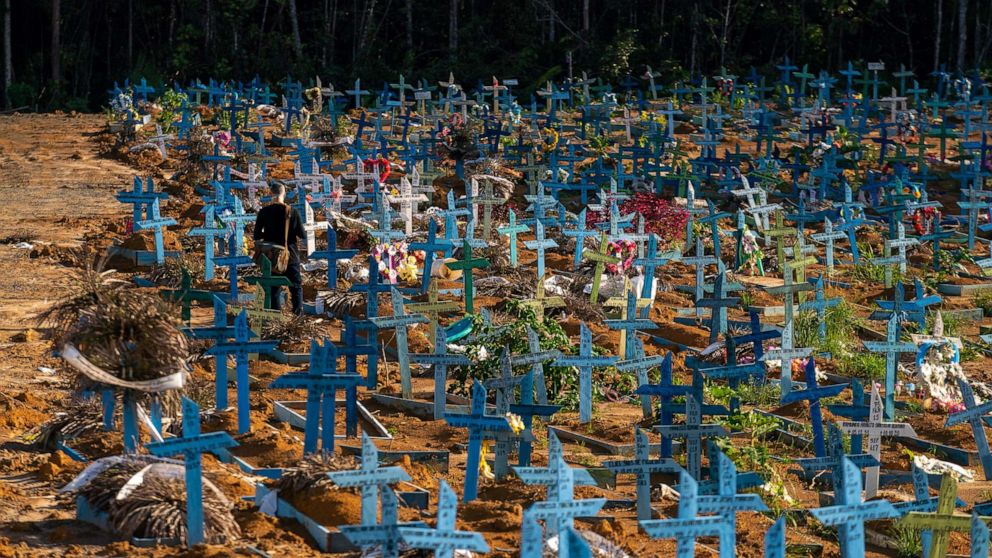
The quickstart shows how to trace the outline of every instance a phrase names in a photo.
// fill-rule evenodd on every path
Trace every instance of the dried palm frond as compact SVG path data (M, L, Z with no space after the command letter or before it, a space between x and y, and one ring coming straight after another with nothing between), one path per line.
M186 513L186 495L185 484L181 479L157 475L147 475L142 483L124 499L111 501L109 523L115 531L128 538L134 537L178 540L185 545L187 536ZM213 544L222 544L239 538L241 534L240 528L231 512L231 505L217 494L216 489L205 489L203 495L204 537L206 542Z
M175 289L181 286L184 272L189 275L194 284L202 279L205 268L202 260L192 256L193 252L184 250L178 258L166 258L163 264L155 266L147 276L148 280L160 286Z
M324 299L324 305L325 311L335 316L342 317L346 316L359 317L364 316L366 301L366 297L363 293L357 292L344 292L336 291L327 295Z
M179 328L181 324L178 309L153 292L125 287L124 283L110 280L106 273L87 270L77 274L73 292L41 315L41 323L51 327L57 349L70 342L94 365L123 380L130 381L150 380L188 370L189 350L186 337Z
M24 440L29 440L34 447L41 451L55 451L59 442L67 441L101 430L103 425L102 406L97 400L92 398L79 401L72 401L71 404L65 406L66 411L57 413L54 417L23 435Z
M328 488L336 486L325 473L336 471L354 469L354 462L352 458L343 456L339 453L319 455L307 455L295 466L283 469L282 475L277 479L269 483L270 487L285 495L292 494L297 494L320 488Z
M601 306L590 302L588 295L581 294L577 295L572 292L568 292L563 298L565 302L565 307L561 308L552 308L550 312L553 314L560 311L574 316L580 320L587 322L601 322L606 317Z
M136 474L147 466L146 462L135 460L125 460L110 466L96 476L89 482L76 491L76 495L85 497L92 509L101 513L109 513L113 502L122 487Z
M262 327L260 333L263 339L270 339L279 340L284 343L308 342L312 339L321 337L323 333L321 329L322 319L314 318L304 315L295 316L285 320L268 320Z

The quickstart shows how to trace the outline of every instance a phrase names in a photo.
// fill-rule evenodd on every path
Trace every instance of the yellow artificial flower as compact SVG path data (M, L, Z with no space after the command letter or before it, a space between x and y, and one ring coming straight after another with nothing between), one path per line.
M524 430L525 426L520 416L512 413L507 413L506 416L510 427L515 434L519 434L520 432Z
M417 258L413 255L408 256L400 263L398 271L400 280L406 282L416 282L418 275L418 271Z
M490 467L487 460L488 452L488 443L483 443L480 450L480 460L479 471L483 477L491 480L496 478Z

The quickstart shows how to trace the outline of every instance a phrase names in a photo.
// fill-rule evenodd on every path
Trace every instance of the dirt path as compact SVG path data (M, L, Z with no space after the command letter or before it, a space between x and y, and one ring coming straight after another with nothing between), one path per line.
M33 245L35 250L48 245L67 248L80 246L85 235L105 226L107 220L126 216L126 209L113 199L114 193L128 185L134 172L125 165L100 156L96 136L106 123L101 115L0 115L0 199L4 200L0 216L0 375L2 412L7 423L18 417L30 419L66 393L55 376L38 368L55 364L47 354L48 341L30 332L37 312L47 307L65 289L71 270L52 257L32 257L32 249L16 246L23 241ZM56 506L49 483L41 481L34 472L0 479L0 539L20 540L33 547L32 555L64 555L67 547L52 544L69 534L71 513ZM9 442L14 423L0 426L0 442ZM0 452L0 461L24 459L5 449ZM85 533L72 532L72 539L88 543ZM42 462L24 463L26 471L36 471Z

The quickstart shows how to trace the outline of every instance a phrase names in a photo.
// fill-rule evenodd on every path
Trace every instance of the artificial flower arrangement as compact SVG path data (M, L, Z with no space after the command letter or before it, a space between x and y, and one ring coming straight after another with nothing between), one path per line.
M619 240L609 242L608 250L610 255L621 260L615 264L606 264L606 270L613 275L624 274L632 266L634 261L637 257L637 247L634 241L628 240Z
M389 284L398 284L400 281L410 283L417 281L419 274L419 267L423 261L423 251L410 251L407 243L403 241L396 241L391 243L378 244L373 249L372 254L378 263L378 268L382 281Z

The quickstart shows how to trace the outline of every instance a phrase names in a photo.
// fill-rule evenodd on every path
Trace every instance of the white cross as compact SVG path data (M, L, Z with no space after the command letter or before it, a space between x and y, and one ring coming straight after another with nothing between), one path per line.
M858 435L867 436L868 444L868 454L879 460L881 452L880 446L882 437L909 437L916 438L917 436L912 426L906 423L882 422L882 414L883 408L877 385L873 381L868 421L840 421L837 426L848 435ZM866 469L865 492L865 499L873 498L877 494L880 469L877 465Z
M401 186L400 195L396 196L388 195L387 199L390 204L399 204L401 209L401 214L405 224L405 233L412 236L413 228L413 213L419 203L427 201L427 197L423 194L414 193L411 182L405 176L401 180Z

